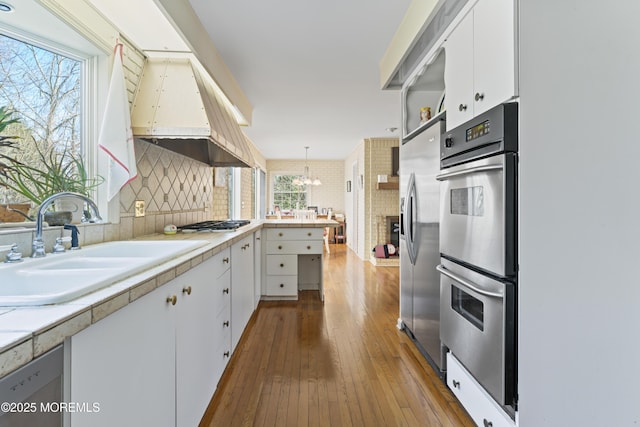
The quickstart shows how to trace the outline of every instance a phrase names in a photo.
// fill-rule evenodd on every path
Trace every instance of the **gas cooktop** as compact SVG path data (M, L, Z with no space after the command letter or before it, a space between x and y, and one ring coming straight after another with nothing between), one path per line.
M250 220L211 220L176 227L180 230L189 232L202 231L230 231L235 230L240 227L246 225L250 224Z

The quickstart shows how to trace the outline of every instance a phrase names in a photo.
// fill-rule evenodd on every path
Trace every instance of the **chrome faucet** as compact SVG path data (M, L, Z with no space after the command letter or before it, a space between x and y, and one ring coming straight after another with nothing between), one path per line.
M44 214L48 208L52 205L55 200L66 197L73 197L78 198L86 202L93 211L95 218L90 222L103 222L97 206L94 201L82 194L73 192L60 192L50 196L43 201L38 210L36 216L36 224L35 235L32 246L32 258L45 257L45 247L42 235L43 224L44 218Z

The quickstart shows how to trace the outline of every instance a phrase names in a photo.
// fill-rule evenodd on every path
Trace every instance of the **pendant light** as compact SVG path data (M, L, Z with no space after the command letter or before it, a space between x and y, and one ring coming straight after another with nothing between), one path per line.
M308 161L308 152L309 146L305 146L305 160L304 175L297 177L293 180L293 184L301 186L304 185L311 185L318 186L322 184L318 177L311 179L309 172Z

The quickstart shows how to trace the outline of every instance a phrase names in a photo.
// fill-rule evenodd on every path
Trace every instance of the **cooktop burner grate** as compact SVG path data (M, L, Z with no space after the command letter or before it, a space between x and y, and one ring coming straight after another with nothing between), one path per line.
M234 230L242 226L250 224L250 220L208 220L210 221L205 221L176 227L180 230L205 231L210 231L221 230L225 231L230 230Z

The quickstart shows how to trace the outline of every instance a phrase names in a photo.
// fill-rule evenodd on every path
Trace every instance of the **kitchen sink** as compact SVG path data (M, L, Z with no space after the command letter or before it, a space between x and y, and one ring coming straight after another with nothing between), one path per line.
M61 254L48 254L45 258L29 259L17 264L0 264L0 306L35 306L67 302L159 265L169 260L203 246L209 242L200 240L186 240L184 241L118 241L88 246L78 251L71 251Z

